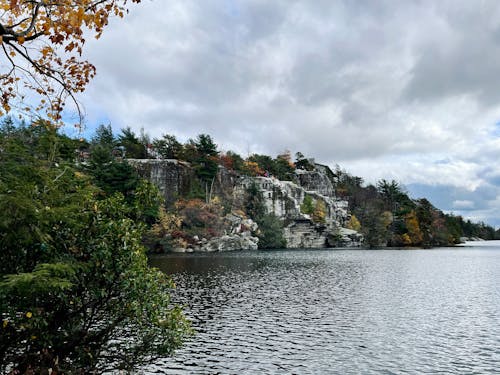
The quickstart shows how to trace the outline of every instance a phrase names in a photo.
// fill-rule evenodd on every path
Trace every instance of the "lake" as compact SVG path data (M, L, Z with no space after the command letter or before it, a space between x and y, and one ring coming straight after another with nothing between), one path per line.
M466 243L463 247L421 250L285 250L161 256L152 259L152 264L172 276L177 286L173 300L184 305L188 317L192 320L197 335L172 357L159 361L145 369L145 373L166 374L385 374L491 374L500 372L500 241Z

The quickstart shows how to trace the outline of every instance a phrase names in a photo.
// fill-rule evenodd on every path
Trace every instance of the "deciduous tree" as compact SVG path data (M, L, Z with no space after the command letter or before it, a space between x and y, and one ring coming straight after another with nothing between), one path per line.
M83 91L97 70L92 64L81 57L85 41L85 30L91 30L96 38L100 37L111 16L123 17L127 10L127 3L138 3L142 0L0 0L0 52L4 54L0 64L0 83L2 87L0 100L1 108L0 115L11 110L13 105L18 104L19 110L30 109L27 103L31 102L26 95L32 91L40 98L34 110L45 110L49 118L55 121L61 120L61 113L68 98L74 103L81 122L82 114L75 95Z

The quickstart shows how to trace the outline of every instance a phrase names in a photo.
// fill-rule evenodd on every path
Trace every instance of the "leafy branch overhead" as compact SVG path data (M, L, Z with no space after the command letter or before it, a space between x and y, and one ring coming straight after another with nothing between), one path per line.
M96 68L89 62L81 58L85 41L85 29L92 31L97 39L101 35L111 16L123 17L127 10L127 3L138 3L142 0L0 0L0 53L4 54L0 61L0 83L2 87L0 101L0 115L10 112L14 108L21 112L36 111L45 111L49 118L56 122L61 120L61 114L67 100L73 103L81 123L83 115L75 94L84 91L90 80L95 76ZM31 98L30 93L35 94L36 99Z

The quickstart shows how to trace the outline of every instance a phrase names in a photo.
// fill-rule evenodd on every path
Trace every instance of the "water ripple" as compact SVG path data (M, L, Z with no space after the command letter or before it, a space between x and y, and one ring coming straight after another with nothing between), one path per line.
M414 374L498 373L500 366L500 293L498 286L500 274L500 248L483 248L406 251L284 251L160 257L153 260L154 265L171 274L178 287L173 300L186 306L187 315L192 321L197 334L173 357L160 360L141 372L151 374Z

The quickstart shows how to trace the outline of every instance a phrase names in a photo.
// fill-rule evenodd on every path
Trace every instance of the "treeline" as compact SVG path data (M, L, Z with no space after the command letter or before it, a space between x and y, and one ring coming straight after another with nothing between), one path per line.
M290 152L286 151L274 158L267 155L253 154L245 158L232 151L221 152L210 135L200 134L195 138L183 143L179 142L174 135L166 134L159 138L152 138L142 130L138 135L129 128L121 129L119 135L114 135L110 125L100 125L89 142L85 142L79 147L95 152L96 144L109 149L115 150L115 154L123 154L124 157L132 159L174 159L189 162L196 171L198 176L205 180L210 180L216 173L219 164L226 168L245 175L256 176L272 175L281 180L289 180L293 179L295 167L314 168L301 153L297 153L297 159L293 162Z
M414 200L410 198L401 184L396 181L381 180L375 185L364 186L362 178L350 174L337 167L335 173L337 177L337 195L343 197L349 201L349 209L352 215L349 225L352 229L360 230L364 234L367 245L374 247L381 246L421 246L426 247L452 245L460 243L462 237L476 237L488 240L500 238L500 231L483 223L474 223L459 216L444 213L435 207L425 198Z
M487 240L500 238L500 231L484 223L474 223L461 217L444 213L435 207L425 198L414 200L409 197L402 185L395 181L380 180L376 185L365 185L361 177L353 176L337 166L332 179L338 196L348 200L350 210L353 214L348 226L363 233L368 246L442 246L460 243L462 237L477 237ZM210 180L217 172L217 165L221 165L240 174L252 176L273 176L281 180L293 180L295 176L295 169L313 170L316 166L300 152L296 152L294 161L290 152L286 151L273 158L267 155L252 154L245 158L231 151L221 153L210 136L204 133L182 145L174 135L166 135L152 140L146 135L137 136L129 129L124 129L116 141L126 147L127 154L137 157L184 160L192 164L200 177ZM96 133L111 132L111 128L101 126ZM314 209L305 202L305 213L313 213ZM142 154L138 154L135 150L142 149Z
M223 234L228 228L222 217L233 209L231 203L209 197L209 187L220 165L240 175L257 176L273 176L281 180L294 180L296 169L312 170L316 169L315 163L298 151L293 159L290 152L286 151L274 157L266 155L252 154L245 158L232 151L221 152L210 135L202 134L184 143L179 142L174 135L166 134L159 138L152 138L142 130L138 135L129 128L122 129L116 136L110 125L100 125L89 140L74 140L59 134L60 153L69 159L75 158L75 149L80 159L82 170L93 179L94 184L99 187L102 196L109 196L120 192L128 202L133 197L140 183L137 172L125 161L130 158L174 159L189 162L198 178L187 195L180 197L177 203L160 211L155 205L143 208L142 219L150 228L155 225L146 237L148 246L157 251L167 251L173 247L190 245L197 237L212 238ZM382 180L375 185L365 185L362 178L350 174L337 166L330 178L335 188L337 196L347 200L352 214L347 226L364 234L367 245L372 247L385 246L441 246L459 243L462 237L477 237L485 239L500 238L500 232L483 223L474 223L461 217L443 213L424 198L416 200L411 199L399 182ZM276 219L257 215L248 207L248 201L255 200L255 192L249 190L246 201L239 209L241 216L247 216L265 225ZM322 207L312 206L312 202L304 201L301 210L311 216L315 222L321 223Z

